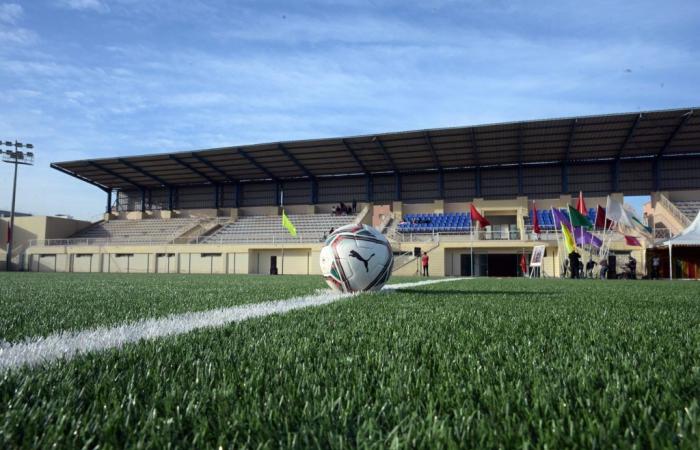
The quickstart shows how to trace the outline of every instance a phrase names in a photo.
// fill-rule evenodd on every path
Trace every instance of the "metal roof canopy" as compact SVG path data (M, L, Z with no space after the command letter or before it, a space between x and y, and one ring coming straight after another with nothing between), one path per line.
M218 148L204 150L52 163L51 167L103 189L123 189L225 184L242 181L279 180L379 173L411 173L485 167L542 164L575 164L582 161L620 160L669 157L700 154L700 115L691 108L529 121L399 132L348 137L290 141Z

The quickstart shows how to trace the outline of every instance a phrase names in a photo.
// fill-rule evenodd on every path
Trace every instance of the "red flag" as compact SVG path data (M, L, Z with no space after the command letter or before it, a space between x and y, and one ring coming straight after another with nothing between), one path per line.
M481 215L474 206L475 205L471 204L470 209L470 210L472 221L477 221L480 225L482 228L487 226L491 223Z
M605 214L606 214L605 210L602 206L598 205L596 215L595 222L594 227L595 225L595 229L604 229L606 226L606 218Z
M536 234L540 234L541 230L538 219L536 205L535 201L533 201L533 216L532 220L533 230Z
M624 237L627 245L632 246L637 246L641 247L642 246L640 242L636 237L630 236L625 235Z
M523 275L527 274L527 264L526 259L524 254L521 255L520 263L520 267Z
M586 207L582 191L580 191L576 206L576 210L578 210L582 215L586 216L588 211Z

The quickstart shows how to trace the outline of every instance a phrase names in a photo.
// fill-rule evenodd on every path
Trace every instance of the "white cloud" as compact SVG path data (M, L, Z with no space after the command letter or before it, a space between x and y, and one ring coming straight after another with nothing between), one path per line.
M57 5L70 9L85 11L93 11L102 13L104 12L108 12L110 9L108 5L105 1L101 0L59 0Z
M5 3L0 5L0 23L8 24L12 24L16 23L17 19L22 16L23 12L21 5L12 3Z

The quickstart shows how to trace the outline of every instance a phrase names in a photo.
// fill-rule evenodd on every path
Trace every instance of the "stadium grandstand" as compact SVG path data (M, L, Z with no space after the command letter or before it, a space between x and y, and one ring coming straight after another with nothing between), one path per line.
M643 218L653 231L637 235L644 245L632 247L622 238L612 240L609 252L621 261L635 254L643 272L647 248L682 229L700 208L700 116L693 108L517 122L344 137L254 144L204 150L52 163L51 167L105 192L106 201L104 219L93 224L63 219L70 224L50 233L33 232L24 244L19 268L30 271L297 274L319 273L318 256L327 232L348 223L369 223L387 235L395 251L395 273L411 275L416 272L419 252L428 252L432 276L517 276L520 272L520 260L538 246L546 246L542 275L555 277L561 275L563 256L553 211L573 205L580 192L584 194L590 221L595 221L598 205L605 206L608 196L624 204L624 196L652 195ZM294 238L280 225L282 207L299 230ZM489 226L478 227L471 213L472 204L488 221ZM533 231L534 216L542 232Z

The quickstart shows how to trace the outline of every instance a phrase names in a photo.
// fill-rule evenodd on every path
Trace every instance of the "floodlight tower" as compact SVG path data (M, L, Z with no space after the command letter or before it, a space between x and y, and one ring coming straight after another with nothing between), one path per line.
M11 209L10 226L8 230L8 240L7 249L6 270L8 272L12 270L12 252L14 236L14 224L15 212L16 190L18 165L33 165L34 161L34 155L33 151L22 151L21 149L33 150L33 144L24 144L15 140L14 143L10 141L5 141L4 145L8 147L14 147L14 150L6 150L2 153L2 161L7 163L14 164L14 176L12 196Z

